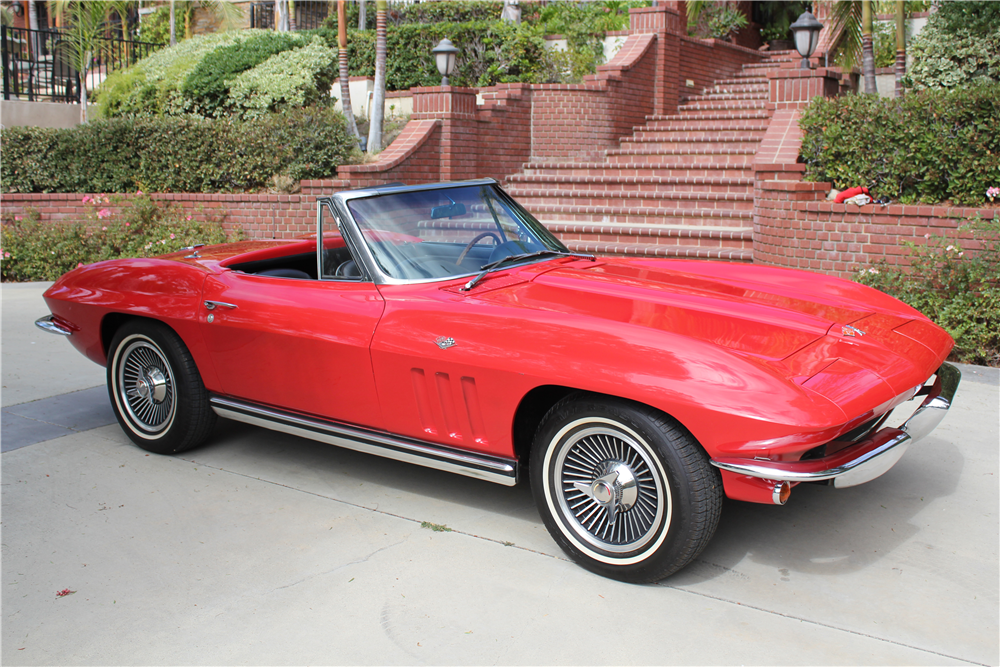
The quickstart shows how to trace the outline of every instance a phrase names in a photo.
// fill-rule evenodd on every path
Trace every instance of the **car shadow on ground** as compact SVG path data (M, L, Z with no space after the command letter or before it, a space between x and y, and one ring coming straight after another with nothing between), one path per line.
M931 436L883 476L865 485L844 489L815 485L799 485L785 507L725 500L718 531L704 552L692 564L669 579L670 585L693 585L722 576L734 576L747 562L783 573L835 575L861 570L880 560L920 532L915 517L937 499L954 493L965 462L957 446ZM427 507L442 502L467 508L472 514L490 514L533 524L543 531L526 479L512 488L324 444L227 420L221 420L208 444L181 456L187 460L290 486L367 508L393 513L406 512L413 503ZM554 543L544 551L559 554Z
M919 444L923 451L909 451L896 466L879 478L857 487L838 489L826 485L804 484L794 488L787 505L778 506L726 500L718 529L712 541L696 562L670 579L671 584L690 585L736 571L746 559L756 565L777 569L785 578L791 574L838 575L861 570L886 557L898 547L917 536L921 529L916 515L927 510L934 501L955 493L965 460L956 445L931 436Z

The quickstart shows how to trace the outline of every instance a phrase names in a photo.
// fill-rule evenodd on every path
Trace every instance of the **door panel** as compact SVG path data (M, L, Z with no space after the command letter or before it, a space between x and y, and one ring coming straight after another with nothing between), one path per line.
M202 308L199 320L226 395L374 428L382 428L382 420L375 388L369 349L374 331L383 311L384 303L373 283L303 280L228 272L207 278L204 299L235 305L234 309L221 304L212 311Z

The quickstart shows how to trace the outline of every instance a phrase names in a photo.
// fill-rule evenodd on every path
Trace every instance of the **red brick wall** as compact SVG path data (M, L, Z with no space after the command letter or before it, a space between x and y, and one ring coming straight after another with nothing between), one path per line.
M253 238L288 238L315 231L316 223L315 195L293 194L155 194L154 199L173 202L194 220L222 222L228 232L238 228ZM2 209L4 220L24 215L31 209L38 212L42 222L89 222L100 208L109 208L114 216L122 206L113 204L96 207L83 203L84 194L51 193L47 194L4 194ZM117 201L128 200L132 195L111 195Z
M956 245L968 249L976 247L969 233L960 229L961 224L977 215L990 220L999 214L997 210L941 206L871 205L859 207L825 201L832 184L801 182L802 165L788 165L788 170L776 165L772 171L757 171L755 182L754 217L754 262L810 270L846 277L882 258L891 264L905 264L910 252L904 242L925 243L928 235L954 239Z

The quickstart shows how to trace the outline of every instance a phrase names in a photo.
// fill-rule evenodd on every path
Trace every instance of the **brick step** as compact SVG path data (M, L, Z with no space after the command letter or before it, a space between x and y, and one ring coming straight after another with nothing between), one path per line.
M693 117L682 120L650 120L643 129L652 130L660 130L684 132L726 131L730 132L753 131L766 131L767 127L766 119L751 118L747 119L726 119L710 120L698 119Z
M693 96L688 98L688 102L706 102L729 101L749 101L766 100L768 97L768 92L765 88L759 91L737 92L723 92L715 91L707 92L701 95Z
M714 141L710 139L693 140L668 137L648 136L644 135L624 138L621 142L621 148L627 148L640 145L650 145L673 146L676 150L686 149L690 152L709 150L713 148L724 148L755 152L760 144L760 138L748 138L744 140L730 139Z
M529 163L525 165L525 175L532 175L544 171L546 176L554 171L563 176L591 176L595 175L636 177L641 176L652 176L666 178L699 178L718 179L747 178L752 176L751 169L753 165L731 165L709 164L696 165L675 163L651 162L642 160L645 156L621 156L620 162L608 163Z
M689 123L693 121L718 121L741 120L765 120L770 117L766 110L762 109L754 109L746 111L739 111L721 112L723 111L682 114L656 115L647 116L647 120L651 122L674 121L680 121Z
M626 191L635 191L654 188L668 189L675 192L700 192L723 193L734 192L739 193L748 192L753 185L753 178L690 178L676 177L604 175L576 176L557 174L517 174L508 178L507 183L508 189L538 187L548 184L553 185L561 185L566 189L578 192L596 191L604 190L610 187Z
M617 190L589 191L558 189L534 189L524 186L510 188L510 194L529 210L537 206L548 206L619 207L640 206L650 209L664 209L693 211L714 210L752 211L753 197L750 187L743 192L727 192L723 193L644 190L632 191Z
M750 143L757 145L765 135L765 129L730 132L730 131L697 132L666 129L648 129L644 127L635 128L632 136L624 138L622 142L636 142L659 141L680 144L704 144L711 145L741 143Z
M537 217L550 223L559 222L579 224L654 225L686 226L691 227L728 228L741 227L752 229L752 211L725 209L677 209L648 207L561 205L540 203L525 207Z
M610 257L623 257L696 259L743 262L753 262L753 249L744 249L648 244L622 244L599 242L565 240L565 245L572 251Z
M737 75L737 78L724 79L715 81L715 86L744 86L748 85L763 86L768 86L768 80L766 76L757 76Z
M752 153L739 153L727 154L723 153L705 154L694 154L666 153L655 150L641 150L642 146L630 149L618 149L608 152L606 162L609 166L623 163L660 164L669 164L681 169L704 169L708 168L741 169L750 170L754 157Z
M678 110L680 114L686 117L699 115L702 112L710 112L731 113L750 112L756 110L764 110L767 104L763 98L756 100L743 100L697 101L691 100L684 103Z
M770 87L765 83L757 84L743 84L715 85L710 88L706 88L703 94L756 94L767 95Z

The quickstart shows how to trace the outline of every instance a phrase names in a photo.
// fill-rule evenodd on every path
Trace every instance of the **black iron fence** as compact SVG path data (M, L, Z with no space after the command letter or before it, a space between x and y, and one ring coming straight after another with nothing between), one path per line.
M2 26L2 38L3 100L47 101L73 103L79 102L81 81L79 74L71 64L72 49L61 32L55 29L35 30ZM94 55L88 87L92 88L111 72L127 67L153 52L159 45L111 37L107 37Z
M319 28L328 15L329 3L325 0L296 0L294 4L295 8L295 30L305 30ZM251 6L251 24L252 28L269 29L275 29L275 2L271 1L254 2Z

